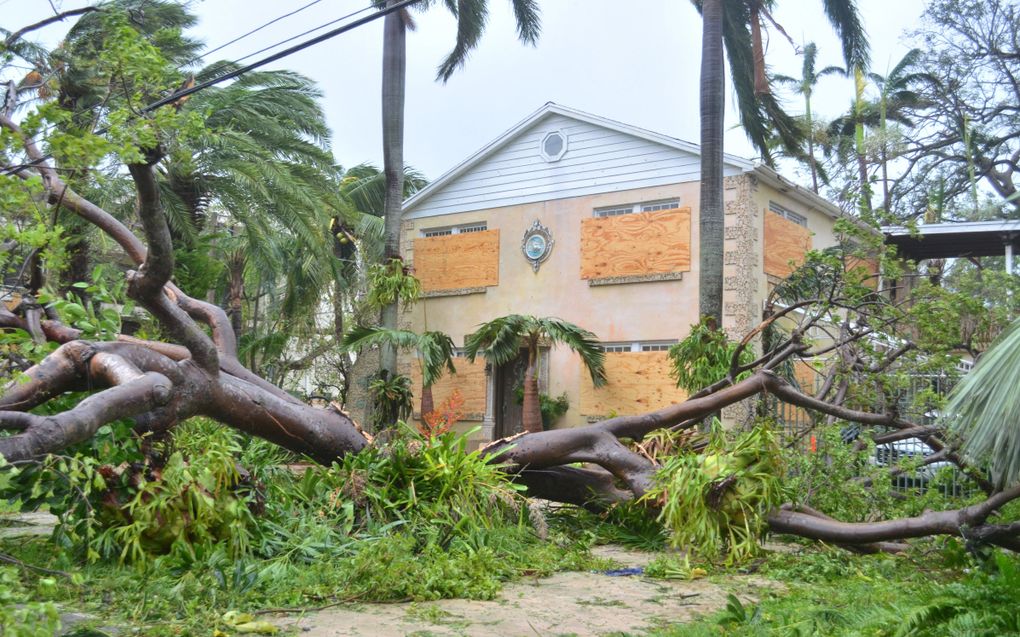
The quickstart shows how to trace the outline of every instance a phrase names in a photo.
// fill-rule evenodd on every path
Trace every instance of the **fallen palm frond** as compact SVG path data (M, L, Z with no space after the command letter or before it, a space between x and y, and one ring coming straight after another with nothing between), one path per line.
M978 364L953 391L941 420L943 425L962 439L962 453L975 464L988 463L995 484L999 489L1020 479L1020 364L1020 320L1016 320L981 358Z

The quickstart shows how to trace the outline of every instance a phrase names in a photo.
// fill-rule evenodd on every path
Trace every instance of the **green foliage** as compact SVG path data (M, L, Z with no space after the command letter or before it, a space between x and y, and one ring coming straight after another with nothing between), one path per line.
M497 466L492 464L477 451L467 452L467 436L448 433L425 439L409 429L384 450L372 448L348 458L335 470L341 493L354 504L358 521L400 525L425 533L420 541L447 546L455 539L468 539L476 534L499 526L522 524L527 518L524 500L518 494L519 488L511 484Z
M757 553L760 539L766 529L765 517L785 496L781 484L781 471L778 446L768 422L761 422L748 432L740 434L731 443L716 420L707 446L702 454L681 453L667 459L657 474L654 487L644 496L643 501L656 503L662 508L658 520L671 531L670 544L690 551L700 557L713 561L721 557L729 565L749 558Z
M854 637L865 635L884 637L940 637L944 636L989 637L1018 634L1020 619L1016 612L1018 597L1018 565L1016 557L998 553L960 579L958 573L943 570L933 559L918 555L909 560L885 555L851 557L840 551L825 548L769 556L762 569L766 577L783 580L788 590L766 595L759 603L748 603L731 595L725 609L700 621L651 632L656 637L713 635L827 637Z
M738 344L729 341L723 331L710 325L707 316L692 327L689 335L684 339L670 348L668 354L671 365L671 374L676 380L678 387L692 394L724 378L729 372L732 359ZM753 350L746 348L741 353L739 364L750 363L754 358ZM738 380L746 377L746 373L738 376Z
M39 294L39 301L55 309L62 322L82 331L82 338L90 340L115 340L118 335L122 333L122 321L126 318L132 318L135 306L133 302L127 299L126 282L119 271L107 265L99 265L92 270L91 282L74 282L71 287L87 295L89 302L84 303L79 299L55 296L45 293Z
M396 426L398 422L408 420L412 414L413 406L413 390L410 378L398 373L391 378L386 370L382 370L379 375L372 379L369 384L369 395L372 401L373 407L371 414L371 426L378 431Z
M452 340L446 333L435 331L427 331L419 334L406 330L393 330L380 327L371 327L359 326L352 329L344 338L342 348L349 351L357 351L367 347L389 345L401 349L413 349L417 352L422 372L423 385L430 386L435 383L445 371L457 373L452 361L455 348Z
M563 344L579 354L596 388L604 385L606 380L604 365L605 355L595 334L581 327L558 318L512 314L494 319L482 325L465 339L465 354L472 362L479 354L494 365L502 365L516 358L522 348L537 348L541 340L546 339L555 344Z
M68 549L81 549L88 561L113 560L142 564L166 554L174 564L188 564L218 550L235 559L249 553L254 524L250 509L250 493L244 486L234 457L242 452L235 432L209 421L195 420L180 426L177 436L186 443L176 450L168 449L165 461L160 466L143 465L136 446L133 453L77 453L65 456L51 456L23 468L9 467L3 472L0 493L9 499L20 499L24 510L32 510L45 503L60 520L53 537ZM114 427L105 425L89 451L101 449L105 438L114 438ZM119 454L126 462L116 465Z
M408 305L417 301L421 293L421 282L410 273L401 259L391 259L387 264L373 264L367 272L368 286L368 294L365 301L370 307L381 308L398 302Z
M159 555L169 555L173 562L187 564L216 549L235 559L249 554L254 522L234 457L242 451L232 431L214 425L203 436L202 449L186 454L180 450L170 452L163 466L134 474L125 473L115 477L119 483L104 495L100 515L104 529L91 544L92 556L107 558L115 556L121 561L142 562Z
M37 595L25 590L16 570L13 566L0 566L0 635L7 637L51 637L56 634L60 626L59 616L56 606L51 602L38 600ZM52 582L52 578L47 578L46 584Z
M569 400L565 392L555 398L545 393L539 392L539 405L542 418L543 429L549 430L569 409ZM519 405L523 405L523 386L518 386L514 388L515 402Z

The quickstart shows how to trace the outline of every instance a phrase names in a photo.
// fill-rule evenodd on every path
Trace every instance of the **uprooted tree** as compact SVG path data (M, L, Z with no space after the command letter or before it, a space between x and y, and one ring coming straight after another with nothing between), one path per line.
M168 342L118 335L111 341L90 340L33 299L38 286L26 286L16 308L0 308L0 324L61 345L9 385L0 398L0 452L9 463L32 460L89 439L107 422L131 418L138 436L163 437L188 418L202 415L328 465L375 443L339 407L310 407L247 369L239 360L236 333L224 309L188 295L174 284L175 253L158 177L177 138L202 122L185 121L174 104L142 116L136 105L169 93L179 77L167 73L156 49L143 43L129 54L144 53L158 73L131 58L110 65L120 77L107 77L104 118L114 126L104 135L92 133L93 121L75 123L76 138L66 135L46 153L38 141L44 118L14 119L20 93L10 84L0 122L3 133L1 189L13 194L5 200L55 213L69 212L109 236L134 265L126 274L127 295L151 314ZM882 385L883 374L910 359L925 365L939 355L922 352L947 321L959 322L959 312L938 288L921 286L910 305L892 303L866 268L847 268L854 255L838 250L813 256L813 262L774 291L762 323L741 340L718 379L679 404L647 414L612 418L584 427L523 434L489 444L482 452L535 497L596 508L639 499L655 489L659 463L638 445L661 430L688 430L725 408L742 404L751 418L768 396L813 414L813 423L842 422L887 429L872 435L876 444L918 437L937 453L923 462L953 462L987 495L983 502L957 510L926 512L916 517L864 523L841 523L802 505L783 505L766 512L768 529L870 550L897 550L902 539L940 534L964 536L1020 551L1020 524L994 518L1004 505L1020 497L1020 485L991 480L958 452L956 442L939 427L912 421L901 413L894 396L898 388ZM89 183L92 166L74 165L75 157L107 162L105 170L126 170L134 187L134 221L122 221L72 185ZM92 392L72 408L50 416L30 412L68 391ZM790 368L810 364L823 379L816 391L808 392L791 380ZM847 222L844 228L860 244L875 240L872 233ZM131 25L111 17L111 28L122 38L131 39ZM67 123L68 113L58 108L41 112L55 121ZM962 335L939 333L940 342L955 345ZM146 73L159 77L146 83L139 78ZM980 303L972 314L984 316Z

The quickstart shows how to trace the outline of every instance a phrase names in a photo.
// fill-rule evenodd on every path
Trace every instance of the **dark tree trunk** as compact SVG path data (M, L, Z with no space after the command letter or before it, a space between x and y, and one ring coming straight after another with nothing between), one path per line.
M702 13L703 25L700 96L701 146L701 172L699 226L700 233L699 309L701 316L712 316L718 324L722 324L724 227L723 181L724 74L722 27L724 17L723 0L704 0Z
M384 172L386 183L384 205L385 246L384 261L400 257L400 235L404 172L403 147L406 61L406 28L402 10L388 14L384 19L384 36L382 86L382 103ZM381 353L381 368L389 372L390 377L397 375L397 350L391 345L383 345ZM398 310L396 302L382 308L381 321L383 328L394 330L398 327ZM388 6L396 5L397 0L388 0Z

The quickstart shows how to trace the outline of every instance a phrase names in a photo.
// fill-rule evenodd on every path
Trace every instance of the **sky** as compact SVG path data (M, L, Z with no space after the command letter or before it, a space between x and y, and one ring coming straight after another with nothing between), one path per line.
M407 89L405 114L405 161L434 180L549 101L697 143L699 137L698 88L700 57L700 17L688 0L541 0L542 32L537 47L522 45L517 39L509 0L489 0L490 14L485 36L466 64L445 85L435 81L435 69L454 44L455 21L439 1L428 11L414 13L418 29L408 35ZM323 90L325 110L333 133L333 150L339 164L349 167L364 161L382 165L380 86L381 76L382 19L274 63L270 68L290 68L313 78ZM260 25L308 4L312 0L191 0L201 22L192 34L214 48ZM919 26L924 0L857 0L872 43L872 70L884 74L912 47L905 34ZM368 0L323 0L215 53L209 62L236 58L368 6ZM779 0L774 17L797 46L815 40L819 49L819 67L842 64L839 44L824 16L821 0ZM851 80L827 77L816 89L812 106L822 116L834 117L846 109L854 93ZM0 26L11 30L52 14L49 0L0 0ZM800 77L801 61L792 43L772 29L765 57L774 72ZM739 127L728 84L725 151L750 158L755 154ZM67 27L57 25L40 32L37 38L52 45ZM79 0L52 0L52 5L65 10L92 3ZM792 113L804 111L799 96L788 95L787 106Z

